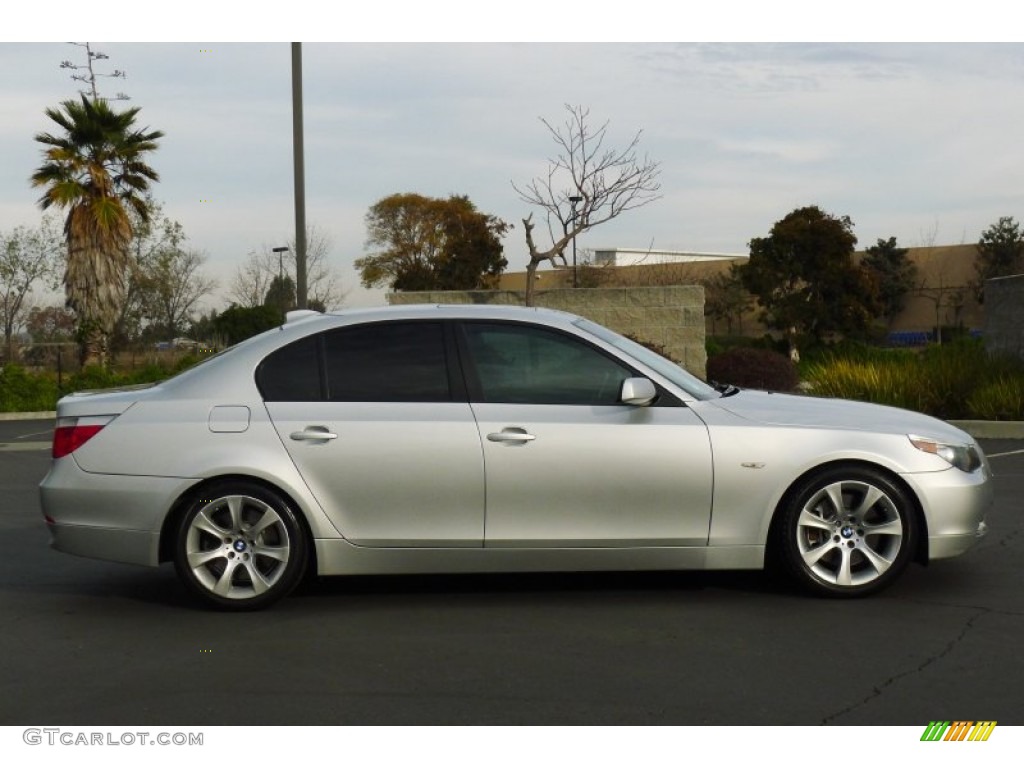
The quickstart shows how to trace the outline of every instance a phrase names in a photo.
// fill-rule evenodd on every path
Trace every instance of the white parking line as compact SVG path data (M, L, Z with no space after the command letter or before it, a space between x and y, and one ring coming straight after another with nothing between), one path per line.
M51 435L53 431L52 427L51 429L41 431L33 433L28 433L23 435L19 435L12 439L16 440L21 440L25 438L30 437L41 435Z
M1024 448L1019 450L1009 451L1000 453L986 454L988 459L997 458L1014 455L1024 454Z

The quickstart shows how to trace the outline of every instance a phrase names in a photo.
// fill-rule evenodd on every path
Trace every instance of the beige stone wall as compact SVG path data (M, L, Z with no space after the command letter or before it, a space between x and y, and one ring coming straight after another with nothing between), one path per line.
M968 330L982 328L984 324L984 307L977 305L971 285L976 273L977 246L973 244L943 246L908 247L908 258L917 268L916 287L907 294L905 308L888 327L888 331L932 331L937 322L945 326L963 325ZM712 261L696 261L668 264L655 264L621 267L581 267L578 276L581 284L591 285L629 287L664 285L697 285L729 270L730 262ZM768 330L758 321L759 309L755 306L743 316L742 323L734 323L731 332L725 322L707 318L710 335L731 333L759 337ZM538 270L541 287L569 287L572 282L572 268ZM498 288L521 291L525 286L525 272L507 272L500 276ZM855 259L863 258L863 251L854 254ZM741 263L747 259L736 259Z
M661 346L669 357L697 376L704 378L706 373L705 325L704 320L704 289L700 286L678 286L560 289L537 292L535 305L565 311L582 316L616 331ZM388 294L389 304L480 304L523 305L524 294L517 291L433 291Z

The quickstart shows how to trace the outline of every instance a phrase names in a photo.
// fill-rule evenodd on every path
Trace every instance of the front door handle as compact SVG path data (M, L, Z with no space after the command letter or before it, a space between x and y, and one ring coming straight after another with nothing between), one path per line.
M535 440L537 438L522 428L510 427L506 427L501 432L491 433L487 434L487 439L492 442L515 443L523 443Z
M293 432L289 435L290 439L298 441L323 441L336 439L338 435L329 431L326 427L318 426L307 426L304 430Z

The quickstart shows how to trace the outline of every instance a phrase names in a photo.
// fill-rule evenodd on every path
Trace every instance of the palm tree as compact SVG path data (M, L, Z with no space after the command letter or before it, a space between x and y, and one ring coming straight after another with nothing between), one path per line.
M125 296L126 279L131 263L130 246L133 231L129 209L148 222L151 202L145 195L151 181L158 181L158 174L142 160L145 154L156 149L163 132L134 128L138 107L119 112L111 108L104 99L90 99L83 95L81 101L65 100L59 108L47 109L45 114L63 129L63 135L37 134L35 140L45 145L44 162L31 177L32 186L47 187L38 204L44 210L52 206L69 209L65 225L67 261L64 281L67 305L77 313L83 365L106 364L107 338L112 331Z

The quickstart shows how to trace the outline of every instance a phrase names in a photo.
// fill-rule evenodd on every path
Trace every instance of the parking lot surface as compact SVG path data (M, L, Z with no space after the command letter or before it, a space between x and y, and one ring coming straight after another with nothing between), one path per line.
M235 615L202 610L189 600L170 566L149 569L81 559L51 551L38 507L37 485L48 469L51 422L0 422L0 660L0 725L535 724L926 725L932 719L996 720L1002 725L1024 725L1024 669L1017 650L1024 634L1022 503L1024 496L1024 440L982 441L997 476L989 536L962 558L911 568L892 589L869 599L842 601L808 598L757 573L687 573L338 578L317 580L267 612Z

